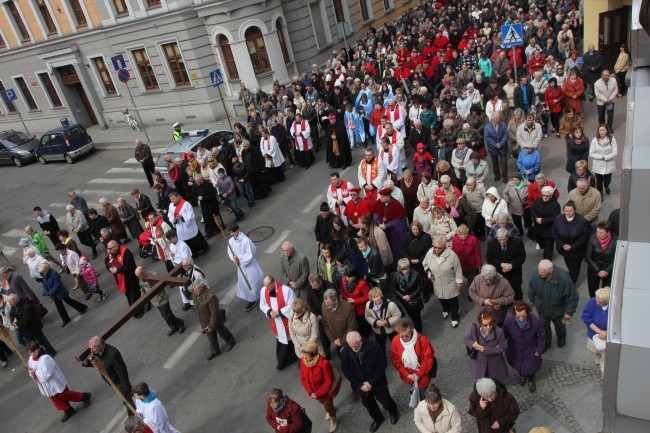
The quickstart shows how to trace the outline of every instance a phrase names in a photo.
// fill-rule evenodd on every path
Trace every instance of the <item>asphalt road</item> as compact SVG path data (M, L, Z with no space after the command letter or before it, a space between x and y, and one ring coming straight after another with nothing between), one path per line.
M182 312L177 288L167 288L175 314L187 322L187 332L166 337L168 329L155 308L139 320L131 320L108 341L120 349L129 368L132 383L146 381L167 407L172 425L184 432L267 432L269 428L264 419L266 394L271 388L280 387L306 408L314 423L314 431L327 432L322 408L304 393L294 366L279 373L275 368L274 339L267 320L257 308L246 314L243 309L244 302L235 297L236 271L228 259L224 239L217 237L210 239L211 252L196 263L206 271L210 285L228 311L228 326L237 340L236 348L209 362L204 359L209 345L200 331L194 311ZM69 308L73 322L63 330L51 300L44 300L50 311L45 320L45 333L59 352L56 358L72 389L93 393L93 405L64 424L59 423L60 415L25 374L16 356L11 357L9 367L0 370L0 416L3 431L41 433L82 431L105 433L122 431L125 412L118 399L93 369L83 368L72 357L85 347L87 340L101 330L128 306L125 297L117 291L102 264L101 256L92 262L102 273L100 282L111 294L106 302L87 301L90 311L82 318ZM36 205L49 209L61 222L69 188L74 188L93 205L99 208L98 199L104 195L113 203L120 194L130 200L129 191L134 187L150 192L139 165L133 163L131 150L99 150L75 164L30 165L22 168L1 167L3 187L0 191L0 240L15 263L21 263L17 243L26 224L37 226L32 209ZM279 276L280 244L285 239L293 241L298 251L307 255L314 270L317 252L313 235L313 224L329 181L330 168L324 163L324 153L318 153L316 164L308 171L297 167L288 171L286 182L273 187L273 194L250 211L242 204L248 216L241 226L244 233L261 226L271 226L275 233L268 239L257 243L257 258L265 273ZM567 347L561 350L555 347L544 355L545 369L541 374L538 393L531 396L517 388L516 395L528 415L521 414L519 429L539 420L559 423L558 431L593 432L593 410L573 404L575 396L569 392L557 401L543 403L544 395L557 400L557 368L567 368L585 379L585 386L599 386L598 377L586 351L584 327L577 316L570 328ZM452 400L464 414L467 408L467 396L472 383L462 345L462 335L474 317L473 307L461 296L461 327L454 329L440 319L440 305L433 299L423 313L425 333L432 341L440 363L438 383L445 397ZM542 141L542 171L560 187L562 203L566 195L564 143L553 136ZM338 432L366 431L371 421L360 403L351 403L348 386L344 385L336 403L342 409ZM408 406L407 389L389 365L389 379L403 418L396 426L384 425L381 431L416 431ZM605 218L617 205L620 189L620 176L616 173L611 196L606 197L600 217ZM624 105L622 101L617 104L615 125L620 153L624 142ZM535 269L541 253L527 240L528 257L524 279ZM593 137L595 130L595 105L587 109L587 136ZM581 309L587 298L584 265L580 280ZM343 172L343 178L356 183L356 166ZM475 432L475 423L465 414L465 430ZM163 264L146 262L154 271L163 272ZM352 151L356 162L361 160L362 150ZM223 211L226 226L235 218ZM137 244L133 240L129 245L137 257ZM18 272L28 278L25 266L19 266ZM80 300L83 296L75 291L72 296ZM71 278L67 275L64 280L71 286ZM509 384L514 389L514 374ZM41 293L35 282L31 287ZM557 257L554 263L564 265Z

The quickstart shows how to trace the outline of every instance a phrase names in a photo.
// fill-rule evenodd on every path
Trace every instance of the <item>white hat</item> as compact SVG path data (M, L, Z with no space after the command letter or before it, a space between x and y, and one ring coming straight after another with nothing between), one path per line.
M181 126L180 122L177 122L172 125L174 127L172 128L177 128Z
M21 246L27 246L31 244L30 240L28 238L24 237L20 239L19 244Z

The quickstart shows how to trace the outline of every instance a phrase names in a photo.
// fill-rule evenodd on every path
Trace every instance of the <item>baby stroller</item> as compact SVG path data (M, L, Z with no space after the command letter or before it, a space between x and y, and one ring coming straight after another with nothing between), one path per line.
M158 260L156 253L155 247L153 244L151 237L151 232L145 229L138 238L139 250L139 256L144 259L151 256L154 261Z

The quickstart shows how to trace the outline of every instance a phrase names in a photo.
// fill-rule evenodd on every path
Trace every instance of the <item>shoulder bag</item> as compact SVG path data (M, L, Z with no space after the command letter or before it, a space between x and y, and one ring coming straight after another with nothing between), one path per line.
M467 356L471 359L476 359L477 357L478 351L476 348L472 347L471 348L466 346L466 348ZM472 327L473 330L477 331L475 335L476 335L475 341L478 342L478 332L476 328L476 324L473 324Z

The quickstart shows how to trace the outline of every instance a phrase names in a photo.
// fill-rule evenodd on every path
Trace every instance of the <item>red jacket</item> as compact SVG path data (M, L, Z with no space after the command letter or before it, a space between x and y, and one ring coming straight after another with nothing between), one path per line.
M446 206L446 201L445 199L447 192L438 187L435 192L433 205L439 207L444 210ZM454 191L456 195L456 197L460 199L462 195L461 191L455 186L452 185Z
M267 402L266 420L276 433L299 433L303 428L303 419L300 406L288 397L286 397L286 403L284 408L280 412L276 413ZM279 418L286 421L286 425L285 425L279 429L277 428L279 424L276 420Z
M311 368L305 365L304 360L300 359L300 380L308 395L314 393L319 401L335 398L340 388L341 381L339 376L338 384L334 383L335 376L333 368L327 359L319 355L318 361Z
M404 348L400 340L402 336L396 335L393 339L391 344L390 357L391 361L398 372L402 380L409 385L413 385L413 381L406 377L410 374L416 374L418 377L418 387L422 389L427 387L430 381L429 373L433 367L434 361L434 350L429 340L418 332L417 339L414 345L414 349L421 367L417 370L413 370L404 366L402 360L402 356Z
M536 182L532 182L528 190L528 203L529 207L532 207L534 201L541 197L541 193ZM546 180L545 186L555 187L555 185L551 180ZM560 193L556 187L554 195L556 199L559 198Z
M457 235L452 238L452 251L454 251L460 260L461 266L463 273L472 272L480 269L482 265L482 258L480 246L478 239L474 236L470 234L464 241Z
M529 72L531 76L537 71L538 71L542 70L546 62L546 58L543 55L539 54L541 55L537 58L536 59L535 55L532 55L529 60L528 65Z
M522 49L516 46L515 51L516 65L513 60L512 49L507 50L510 63L511 67L520 68L523 64L522 56L523 52Z
M174 163L173 163L169 166L168 171L168 175L170 179L172 182L176 182L179 178L180 174L180 169L178 164Z
M342 300L349 302L348 299L353 299L352 306L354 307L356 316L365 316L365 306L369 299L369 287L365 280L358 278L357 280L357 284L352 292L348 292L345 288L345 278L343 278L341 282L340 295Z
M565 94L562 88L556 85L554 89L549 86L545 92L545 102L549 109L551 113L559 113L562 111ZM554 100L558 100L558 102L554 102Z

